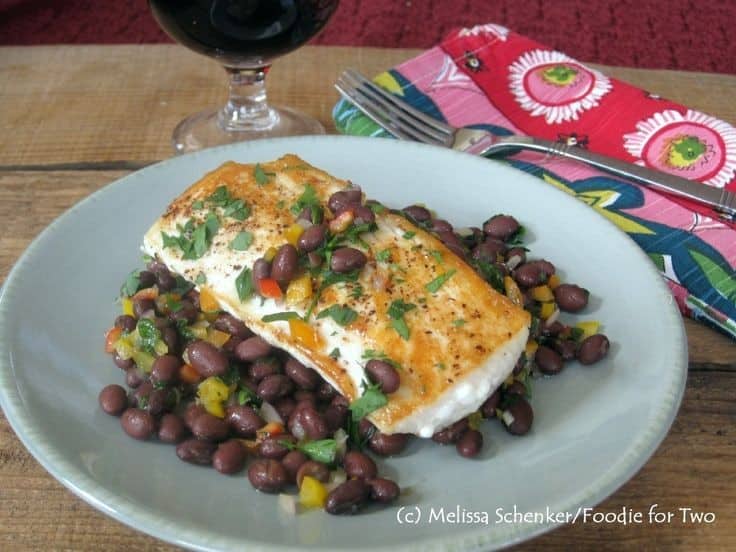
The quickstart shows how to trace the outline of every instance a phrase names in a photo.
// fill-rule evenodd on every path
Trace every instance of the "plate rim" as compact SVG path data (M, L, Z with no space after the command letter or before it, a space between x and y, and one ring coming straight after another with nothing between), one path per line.
M172 544L198 550L214 550L246 545L253 550L273 552L301 550L289 545L242 540L184 527L180 523L164 520L165 515L137 502L107 491L97 486L95 480L57 454L55 448L35 438L38 424L28 419L14 376L14 364L9 358L11 343L7 338L10 325L10 304L13 291L19 284L24 267L43 242L76 213L100 201L113 190L126 185L129 181L147 177L149 173L166 169L169 165L227 152L254 147L277 148L279 144L319 141L359 144L376 138L335 135L276 138L229 144L159 161L110 182L76 203L48 224L31 242L12 266L0 291L0 406L17 437L44 469L73 493L93 507L127 526ZM660 294L668 298L665 309L660 314L662 327L672 334L676 365L670 368L674 374L669 388L663 392L664 398L641 437L630 446L628 454L618 458L596 483L567 496L565 510L570 511L599 504L627 482L647 463L667 435L678 412L685 389L688 371L687 339L682 318L671 298L671 292L644 252L636 243L609 220L601 215L600 222L627 239L639 255L643 265L655 278ZM504 547L532 539L563 524L546 522L520 525L505 525L503 531L492 524L482 527L469 527L460 535L456 534L398 546L387 545L383 547L352 545L352 549L389 550L443 550L456 549L471 550ZM499 162L429 145L389 139L390 147L435 151L440 150L450 155L463 156L467 163L495 163ZM503 163L507 169L532 185L550 187L538 179ZM576 202L562 190L553 190L573 206ZM323 550L344 550L340 548L319 547ZM208 545L202 544L203 536L207 537ZM579 207L590 209L580 202Z

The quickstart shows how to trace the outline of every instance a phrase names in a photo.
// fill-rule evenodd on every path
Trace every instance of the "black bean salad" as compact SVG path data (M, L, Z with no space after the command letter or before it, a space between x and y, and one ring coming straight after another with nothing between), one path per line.
M372 455L384 457L400 454L413 436L406 434L383 434L365 417L399 387L399 375L388 357L367 358L365 370L373 385L351 404L316 372L254 334L244 323L220 309L214 299L196 291L193 284L150 257L146 269L132 272L121 289L122 313L107 332L105 349L123 372L126 386L108 384L98 395L102 411L119 418L123 430L132 438L173 444L179 459L230 475L245 471L252 486L265 493L284 493L296 488L298 496L285 507L322 508L331 514L353 514L368 502L388 504L401 494L397 483L380 475ZM508 379L472 414L435 433L431 439L441 445L454 445L459 455L472 459L483 447L483 434L478 430L485 419L497 419L511 435L528 434L533 422L532 381L535 377L557 375L571 359L588 366L607 356L609 341L594 320L569 325L560 321L560 312L577 313L587 306L589 293L584 287L562 281L551 261L529 258L522 241L524 229L510 214L494 215L479 228L457 230L423 206L413 205L396 212L438 237L447 247L471 265L492 286L533 315L529 342ZM375 218L372 204L361 204L361 192L358 188L334 193L327 205L333 216L327 226L315 205L305 206L298 216L310 222L292 244L285 244L244 271L248 280L237 284L268 298L302 292L294 284L301 254L309 265L320 266L326 261L321 252L326 240L352 228L373 225ZM339 247L329 251L329 267L334 274L352 273L367 262L359 248ZM339 317L347 313L327 313Z

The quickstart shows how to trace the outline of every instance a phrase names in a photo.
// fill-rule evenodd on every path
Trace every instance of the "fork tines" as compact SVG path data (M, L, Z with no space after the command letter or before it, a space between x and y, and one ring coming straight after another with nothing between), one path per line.
M453 129L447 125L421 112L369 80L355 70L347 69L338 79L335 86L341 94L370 118L398 138L445 146L452 142Z

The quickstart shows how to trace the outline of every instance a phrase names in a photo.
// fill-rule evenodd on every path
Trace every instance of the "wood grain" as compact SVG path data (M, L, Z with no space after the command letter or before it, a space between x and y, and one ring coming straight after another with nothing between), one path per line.
M31 240L57 216L87 195L131 171L171 155L168 136L176 123L186 114L223 100L224 80L218 65L174 45L104 46L0 48L0 221L0 283ZM686 320L690 361L690 372L683 405L668 436L644 469L596 509L607 513L626 507L641 511L658 502L662 511L685 506L717 513L714 525L566 525L518 549L662 549L681 550L736 549L736 343L693 321ZM104 516L64 489L27 453L4 417L0 415L0 549L21 550L169 550L173 548ZM419 53L415 50L306 47L278 62L269 78L272 101L296 106L318 118L331 129L330 111L338 96L330 86L342 68L350 66L372 75ZM735 76L602 67L603 72L735 123L736 105L732 100L736 85Z

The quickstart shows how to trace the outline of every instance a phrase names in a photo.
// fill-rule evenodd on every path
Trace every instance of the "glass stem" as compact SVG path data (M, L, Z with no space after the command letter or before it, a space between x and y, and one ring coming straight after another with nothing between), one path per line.
M253 69L246 69L230 67L225 67L229 81L229 94L227 103L218 114L218 120L220 127L227 131L243 131L266 130L274 126L278 121L278 114L268 106L265 85L265 79L269 66Z

